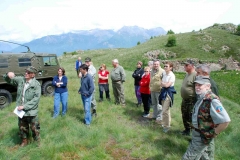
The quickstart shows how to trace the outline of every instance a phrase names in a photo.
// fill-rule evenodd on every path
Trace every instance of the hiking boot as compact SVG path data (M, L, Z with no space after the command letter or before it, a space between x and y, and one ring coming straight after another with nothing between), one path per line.
M190 130L186 129L181 132L179 133L186 136L190 136Z
M104 99L99 99L99 102L102 102L103 100Z
M28 142L27 138L24 138L22 141L21 145L19 146L23 147L27 146Z

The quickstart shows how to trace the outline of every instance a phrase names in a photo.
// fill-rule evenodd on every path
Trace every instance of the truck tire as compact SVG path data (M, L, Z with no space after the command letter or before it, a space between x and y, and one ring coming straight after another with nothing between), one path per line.
M0 89L0 109L4 109L2 108L9 106L12 101L12 96L10 92L4 89Z
M54 94L54 89L55 91L53 84L52 86L52 81L47 81L43 83L42 88L42 94L46 96L53 96Z

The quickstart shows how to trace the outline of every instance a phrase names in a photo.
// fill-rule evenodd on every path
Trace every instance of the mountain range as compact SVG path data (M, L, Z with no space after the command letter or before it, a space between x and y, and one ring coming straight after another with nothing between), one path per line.
M51 53L57 53L55 54L60 55L66 52L72 52L78 50L100 49L113 48L129 48L137 45L138 42L142 43L148 40L152 37L156 36L165 35L166 31L160 27L150 29L146 29L136 26L125 26L120 29L116 31L108 29L104 30L103 29L83 30L66 33L58 35L50 35L37 39L35 39L29 42L24 44L30 48L32 52ZM12 49L11 52L26 52L27 50L26 48L19 46L19 47ZM1 51L7 51L7 49L10 49L10 46L4 45L0 42L0 47Z

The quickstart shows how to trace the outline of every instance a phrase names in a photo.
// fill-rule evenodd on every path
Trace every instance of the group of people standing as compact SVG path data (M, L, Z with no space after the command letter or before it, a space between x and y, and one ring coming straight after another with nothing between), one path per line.
M210 77L210 70L208 65L200 65L195 68L193 60L187 60L184 64L186 75L182 83L181 92L182 101L181 106L182 118L185 129L180 134L189 136L192 131L192 141L182 158L183 160L194 159L213 159L214 155L214 138L227 128L230 118L220 101L219 95L216 83ZM153 119L160 121L165 133L169 131L171 122L170 109L173 104L174 97L173 96L176 92L174 88L175 78L173 71L173 64L169 62L164 63L164 69L161 68L159 60L149 61L148 66L143 68L141 60L137 62L137 68L132 75L134 79L135 93L137 100L137 106L143 105L144 110L143 117L149 117L150 106L153 106ZM17 76L12 72L8 72L3 76L6 82L17 87L17 96L16 100L17 110L25 112L24 117L18 118L19 132L22 141L20 146L25 146L28 144L29 128L31 128L33 139L38 142L40 141L40 124L38 118L38 106L41 94L41 84L36 80L35 76L37 69L31 66L26 68L24 76ZM85 113L84 121L87 126L91 124L92 115L97 115L96 108L94 78L95 80L96 70L91 61L91 58L87 57L83 65L80 57L77 61L75 67L78 77L81 78L78 92L81 96ZM118 60L114 59L112 62L113 68L111 72L108 71L105 64L102 64L98 71L99 81L98 80L100 97L99 102L103 101L103 94L105 90L107 100L110 100L108 79L110 75L115 103L125 106L124 89L123 82L125 82L126 75L122 66L120 66ZM61 67L58 70L57 75L53 78L52 85L55 86L54 101L54 106L53 119L59 115L60 101L62 104L62 116L66 115L68 108L68 93L67 86L68 80L65 74L65 69Z
M222 131L226 129L231 120L227 112L220 101L218 90L216 83L210 78L210 69L208 65L204 64L194 67L194 60L188 59L184 64L184 68L186 72L186 75L183 81L181 89L181 95L182 99L181 108L183 123L185 129L180 133L183 135L189 135L192 131L192 139L190 145L185 153L182 158L183 160L204 159L214 159L214 140Z
M159 122L161 121L163 128L163 130L166 134L170 128L171 119L170 112L170 108L173 104L173 96L176 92L174 88L175 76L172 71L173 67L172 63L168 62L164 64L164 69L161 68L159 59L154 61L149 61L147 66L143 68L142 65L144 64L140 61L137 62L137 68L132 75L134 79L135 93L137 100L137 104L135 105L139 106L143 103L144 112L142 116L146 118L150 116L149 111L150 111L150 107L152 104L153 110L153 116L152 118Z
M189 136L192 130L192 141L182 158L183 160L208 159L214 159L214 139L221 132L226 129L230 121L230 117L222 105L220 101L219 95L216 83L210 78L210 69L208 65L200 65L196 67L194 66L194 62L190 59L183 63L186 75L182 82L181 93L182 101L181 106L182 118L185 129L180 133L183 135ZM143 103L144 112L142 116L144 117L148 117L151 104L153 108L153 119L160 121L163 128L163 132L167 133L170 128L171 119L170 112L170 108L173 104L174 97L172 96L177 93L174 88L175 78L173 71L173 64L169 62L164 63L164 70L161 68L159 59L154 61L149 61L147 66L143 68L141 60L137 62L137 68L132 75L134 79L135 93L137 100L137 106L139 106Z

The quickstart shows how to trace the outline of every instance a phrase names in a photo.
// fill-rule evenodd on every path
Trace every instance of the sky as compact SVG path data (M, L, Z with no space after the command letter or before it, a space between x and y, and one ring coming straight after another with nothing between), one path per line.
M236 25L240 24L240 8L239 10L240 0L0 0L0 39L4 40L8 40L16 42L27 42L48 35L54 35L82 30L101 29L112 29L117 30L124 26L138 26L147 29L161 27L167 31L171 29L176 33L183 33L206 28L216 23L232 23Z

